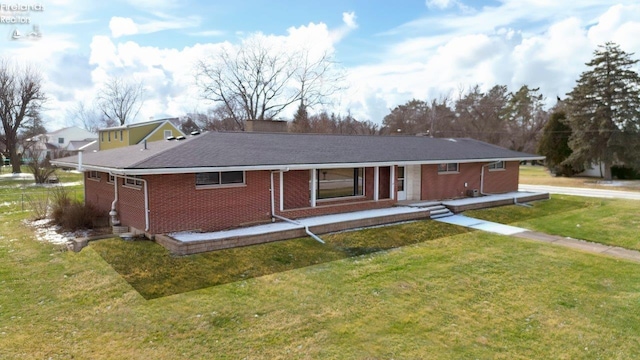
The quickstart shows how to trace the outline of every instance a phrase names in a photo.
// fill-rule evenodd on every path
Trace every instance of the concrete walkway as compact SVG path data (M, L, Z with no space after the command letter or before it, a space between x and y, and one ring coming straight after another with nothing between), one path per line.
M527 231L514 234L511 236L522 238L543 242L581 250L586 252L609 255L609 256L640 262L640 252L633 250L592 242L542 233L531 231Z
M571 238L531 231L527 229L515 227L460 215L446 217L433 220L484 231L521 238L577 249L586 252L606 255L633 261L640 262L640 252L613 246Z

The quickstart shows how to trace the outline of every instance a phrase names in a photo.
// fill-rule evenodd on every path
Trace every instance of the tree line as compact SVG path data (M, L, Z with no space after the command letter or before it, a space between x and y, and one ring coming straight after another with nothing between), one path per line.
M611 166L623 165L640 169L640 79L632 67L638 62L612 42L599 46L573 89L549 108L539 90L525 85L514 91L503 85L496 85L485 91L478 85L435 99L427 100L413 99L390 110L380 123L354 118L349 112L345 115L322 111L333 96L345 88L344 72L330 55L303 48L292 53L275 48L263 38L248 39L237 45L227 45L214 55L199 60L193 72L202 97L214 103L213 107L204 113L198 112L187 113L181 117L183 130L244 131L247 120L288 120L291 132L367 135L419 135L435 137L469 137L514 150L545 155L551 168L561 173L571 173L591 165L604 164L604 178L611 179ZM0 63L0 118L3 124L2 141L16 173L20 170L15 148L21 136L38 127L39 112L46 98L42 90L42 76L32 68L17 66L3 59ZM88 104L78 103L71 115L77 119L88 129L126 124L134 119L144 102L144 88L142 82L114 77L105 82L94 101ZM289 120L281 115L292 106L297 106L297 110Z

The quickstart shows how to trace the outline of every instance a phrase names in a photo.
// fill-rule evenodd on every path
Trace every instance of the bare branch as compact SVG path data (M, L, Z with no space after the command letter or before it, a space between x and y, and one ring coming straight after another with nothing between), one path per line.
M144 90L142 82L126 80L118 77L112 77L106 82L98 93L97 104L98 108L107 120L117 121L121 126L135 119L144 102Z
M13 173L20 173L20 158L17 152L18 136L19 129L24 125L24 121L32 114L37 113L46 98L41 88L43 80L39 72L29 66L19 66L5 59L0 59L0 120L2 121L4 136L3 140L11 161Z

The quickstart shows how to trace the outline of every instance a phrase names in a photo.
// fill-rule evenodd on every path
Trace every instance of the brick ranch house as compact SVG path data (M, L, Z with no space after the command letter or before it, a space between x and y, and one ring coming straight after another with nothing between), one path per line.
M330 214L391 207L400 201L440 200L467 197L474 193L493 194L518 191L519 161L544 159L539 156L514 151L471 139L447 139L416 136L356 136L312 134L231 132L209 132L183 139L159 141L58 159L53 162L56 166L79 167L85 174L85 200L105 214L110 214L113 221L130 227L131 231L144 232L147 236L182 231L216 231L271 222L277 215L291 219Z

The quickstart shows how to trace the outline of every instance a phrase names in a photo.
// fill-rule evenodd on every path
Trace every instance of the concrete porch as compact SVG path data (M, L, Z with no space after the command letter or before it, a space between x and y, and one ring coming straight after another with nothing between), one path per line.
M261 225L215 232L182 232L156 235L154 240L176 255L184 255L283 240L308 236L306 229L317 235L352 229L396 223L406 221L445 217L468 210L521 203L549 199L549 193L517 192L510 193L441 201L400 201L394 207L296 219L292 222L280 221Z
M305 228L317 235L357 228L368 227L414 220L421 220L431 218L429 209L417 207L392 207L388 208L344 213L297 219L293 222L279 221L267 224L229 230L203 233L195 232L183 232L155 235L155 241L163 246L173 253L179 255L185 255L223 249L257 244L308 236Z

